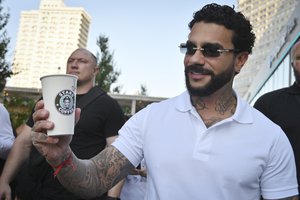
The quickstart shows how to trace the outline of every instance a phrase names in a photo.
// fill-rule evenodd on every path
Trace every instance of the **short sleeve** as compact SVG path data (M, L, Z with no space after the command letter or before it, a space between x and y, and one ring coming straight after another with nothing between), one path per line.
M262 196L266 199L276 199L281 198L280 196L284 197L293 196L298 194L298 188L296 174L296 169L293 151L288 139L287 138L283 131L279 136L277 141L272 148L270 154L268 163L266 168L261 178L261 186Z

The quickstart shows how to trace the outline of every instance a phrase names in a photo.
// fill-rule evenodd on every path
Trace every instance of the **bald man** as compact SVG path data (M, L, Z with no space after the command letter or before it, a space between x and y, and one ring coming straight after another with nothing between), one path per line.
M70 146L77 156L83 159L87 159L96 155L115 140L118 134L118 131L125 122L124 116L121 108L118 103L98 87L95 87L95 78L99 70L96 57L89 51L80 47L74 51L67 60L67 68L66 73L78 76L76 102L78 107L83 104L82 101L90 101L88 104L81 108L81 117L75 127L75 132ZM11 199L11 189L9 185L20 171L27 160L29 164L27 171L22 170L22 175L27 177L30 181L22 182L26 178L21 178L20 188L17 186L16 192L18 197L22 199L34 199L38 200L45 199L52 199L77 200L81 199L65 189L53 175L53 173L56 169L49 165L32 144L31 137L31 128L33 125L32 115L22 127L14 144L11 152L4 167L0 180L0 197L6 197L7 200ZM102 196L94 199L100 200L109 199L118 199L122 185L118 185ZM91 92L98 93L93 101L87 100L87 94L91 94Z

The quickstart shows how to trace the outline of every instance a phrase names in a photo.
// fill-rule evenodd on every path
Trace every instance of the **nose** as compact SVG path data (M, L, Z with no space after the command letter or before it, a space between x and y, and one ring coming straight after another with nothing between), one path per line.
M69 62L69 66L72 68L77 68L78 67L77 62L78 61L74 60L70 63Z
M202 52L201 49L202 48L197 48L194 54L193 55L189 55L188 60L190 64L199 64L203 65L205 62L205 57Z

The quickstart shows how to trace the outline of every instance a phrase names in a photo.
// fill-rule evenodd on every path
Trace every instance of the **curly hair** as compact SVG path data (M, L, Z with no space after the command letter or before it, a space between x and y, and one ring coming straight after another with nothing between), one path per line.
M239 50L239 52L243 52L247 51L248 53L252 53L252 49L254 45L255 39L255 34L253 33L252 26L250 23L241 12L237 12L232 8L226 5L223 6L213 3L205 6L200 10L194 13L192 21L188 25L191 30L193 25L198 22L214 23L225 26L228 29L234 31L232 42L235 48Z

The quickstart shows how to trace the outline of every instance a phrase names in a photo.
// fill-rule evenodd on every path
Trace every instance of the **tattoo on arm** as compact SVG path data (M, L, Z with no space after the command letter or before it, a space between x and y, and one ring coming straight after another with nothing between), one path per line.
M121 180L127 176L134 167L125 156L118 151L115 147L111 146L102 151L102 152L93 158L89 160L81 160L74 158L73 161L73 166L75 166L75 170L73 170L69 167L65 168L59 173L58 177L61 184L70 191L82 197L87 198L92 198L100 196L111 188Z

